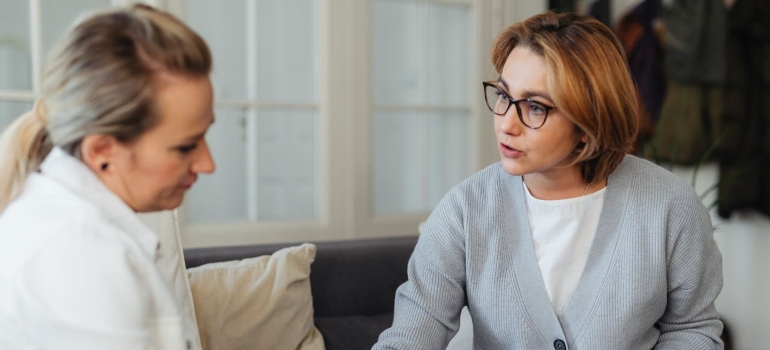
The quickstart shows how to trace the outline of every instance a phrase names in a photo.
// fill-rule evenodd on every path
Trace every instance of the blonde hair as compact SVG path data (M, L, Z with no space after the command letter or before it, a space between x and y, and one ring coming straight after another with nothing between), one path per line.
M631 77L623 48L617 38L609 28L596 19L572 13L562 13L546 12L510 26L499 34L492 47L491 61L499 74L514 47L526 47L544 58L547 69L547 85L551 96L558 109L575 124L578 129L587 135L588 141L579 147L572 164L578 164L584 180L589 183L607 178L617 167L634 145L638 129L637 109L638 103L636 87Z
M80 144L85 136L97 134L111 135L121 142L131 142L159 122L154 106L155 85L152 80L161 72L197 77L209 76L212 64L210 51L203 39L183 23L169 14L145 5L136 4L128 8L110 10L92 15L75 24L56 45L49 54L43 81L43 92L33 111L17 118L0 137L0 209L0 213L19 194L28 175L38 170L43 160L55 145L72 155L80 159Z

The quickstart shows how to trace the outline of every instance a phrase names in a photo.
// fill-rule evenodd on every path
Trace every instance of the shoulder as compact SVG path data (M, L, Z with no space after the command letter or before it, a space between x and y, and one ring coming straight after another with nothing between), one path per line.
M119 229L107 219L101 211L92 204L76 196L44 178L31 178L23 194L4 211L0 217L0 261L9 268L8 272L25 273L26 269L36 264L46 263L58 266L68 266L80 263L84 266L70 266L74 268L83 269L81 275L92 268L100 268L116 257L125 257L130 247L115 234Z
M623 193L623 196L615 195L613 204L623 204L639 220L644 220L648 222L658 220L667 227L667 232L686 232L695 231L709 234L713 232L710 216L701 199L691 184L672 172L649 161L632 156L627 156L615 172L610 176L609 187L615 193Z
M148 319L153 315L153 279L149 264L142 262L145 258L123 245L104 239L85 239L85 235L54 235L34 249L16 274L7 276L6 298L19 313L41 322L47 327L59 328L75 324L90 333L101 329L118 330L133 334L145 332Z
M670 182L676 182L680 179L675 174L659 165L645 159L632 155L626 155L625 157L618 167L613 173L612 175L633 176L650 179L658 181L662 180Z
M682 200L690 202L695 201L701 203L692 185L672 172L650 161L631 155L627 155L610 177L609 184L613 187L613 182L632 188L634 194L638 197L647 198L651 200L659 200L668 199L680 201Z
M63 217L75 220L84 215L90 216L95 214L99 209L86 201L61 184L51 179L36 173L32 173L27 179L23 189L19 197L9 204L5 212L4 211L0 217L29 216L36 216L47 219Z
M505 172L498 161L477 172L455 186L447 194L453 197L460 197L467 201L487 200L491 197L497 196L502 190L504 186L509 186L516 182L517 178Z
M147 305L147 272L153 267L152 262L129 242L110 234L115 228L98 219L87 220L81 213L66 218L62 216L44 220L39 224L30 224L27 228L15 230L10 233L19 238L15 240L4 237L0 240L5 256L0 259L4 267L0 268L4 281L20 303L18 307L30 310L42 310L51 317L64 320L75 320L82 315L92 315L95 322L100 319L105 322L122 313L128 318L143 315Z
M154 262L113 222L100 209L54 182L41 177L32 177L21 196L0 215L0 276L3 280L5 296L15 304L17 309L38 312L37 318L94 325L124 325L132 327L145 321L149 303L149 290Z
M27 236L37 236L54 232L67 232L62 234L76 234L82 231L81 227L100 224L104 219L99 208L73 193L56 182L44 177L33 174L28 180L20 196L10 204L0 216L0 226L15 234L4 232L0 235L0 239L5 238L9 235L14 235L20 238ZM25 235L19 235L23 230Z
M501 180L501 176L513 177L504 171L499 161L480 170L463 181L457 186L464 187L487 187L491 184L497 184Z
M477 172L451 188L439 202L432 211L432 216L453 216L461 218L476 215L488 211L498 203L503 200L511 200L503 193L508 191L508 187L515 185L519 178L508 174L502 168L499 163L495 163Z
M487 220L500 213L500 208L514 201L517 194L522 192L521 181L520 177L510 175L501 167L500 163L495 163L479 171L450 189L433 210L425 226L436 224L451 226L460 231L464 231L469 223L475 220Z

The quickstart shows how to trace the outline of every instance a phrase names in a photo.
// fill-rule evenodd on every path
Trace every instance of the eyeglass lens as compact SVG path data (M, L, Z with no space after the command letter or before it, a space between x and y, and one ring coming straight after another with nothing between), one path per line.
M517 100L513 103L511 97L501 89L494 86L488 85L485 89L485 98L489 109L497 115L505 115L510 108L512 103L516 105L517 112L520 119L525 125L531 128L538 128L544 124L548 111L545 105L529 99Z

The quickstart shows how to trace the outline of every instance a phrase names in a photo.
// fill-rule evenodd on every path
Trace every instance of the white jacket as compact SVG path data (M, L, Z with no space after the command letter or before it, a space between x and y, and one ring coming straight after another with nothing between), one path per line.
M145 225L125 203L105 187L101 181L81 162L55 147L41 167L41 172L30 175L20 197L8 206L0 217L0 349L8 350L17 349L113 349L187 349L199 342L189 329L189 316L179 311L187 307L181 302L173 277L184 271L184 265L168 266L168 259L162 258L161 239Z

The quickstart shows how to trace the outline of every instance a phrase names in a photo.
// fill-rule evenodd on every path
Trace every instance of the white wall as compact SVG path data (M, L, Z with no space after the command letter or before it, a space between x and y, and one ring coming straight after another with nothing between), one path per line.
M717 302L717 308L730 327L735 341L735 349L748 350L769 349L765 337L770 328L770 268L770 219L757 214L749 214L736 215L718 227L715 236L723 256L724 288Z

